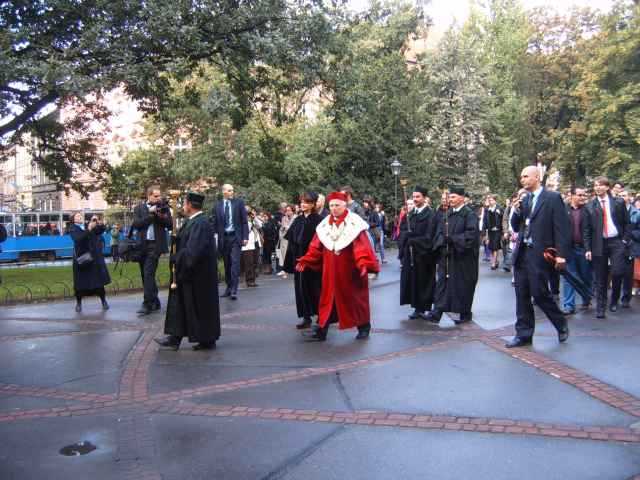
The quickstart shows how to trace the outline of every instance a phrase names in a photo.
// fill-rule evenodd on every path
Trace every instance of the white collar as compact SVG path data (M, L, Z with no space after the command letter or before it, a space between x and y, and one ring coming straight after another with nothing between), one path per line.
M325 217L316 228L316 233L318 238L325 248L338 254L345 248L351 244L362 231L366 231L369 227L368 223L364 221L361 217L348 211L347 215L339 226L335 224L331 225L329 222L331 216Z
M200 211L198 211L189 217L189 220L191 220L200 214L204 213L202 211L201 209Z
M456 213L458 213L465 205L463 204L457 208L453 208L453 212Z
M532 192L532 193L534 197L538 197L541 192L542 192L543 188L541 185L539 188Z

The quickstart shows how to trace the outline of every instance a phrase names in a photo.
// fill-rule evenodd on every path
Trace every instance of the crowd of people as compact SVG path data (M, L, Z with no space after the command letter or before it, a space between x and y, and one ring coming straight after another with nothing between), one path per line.
M223 260L225 280L220 297L237 300L241 276L249 288L257 287L258 275L293 276L299 330L311 329L308 341L325 341L329 323L338 322L341 328L358 327L358 338L367 338L370 331L367 281L376 277L385 259L386 238L396 241L401 265L400 304L412 306L409 318L438 323L444 312L457 313L456 324L472 321L472 308L480 261L510 274L517 304L516 335L506 346L515 347L530 344L534 331L534 303L544 312L557 329L561 343L569 336L567 318L579 308L586 311L594 304L597 319L627 307L640 286L640 200L619 183L611 184L606 177L598 177L590 189L578 185L562 193L543 187L537 167L526 167L521 174L522 187L504 202L504 208L496 195L486 195L481 206L475 209L463 185L448 185L435 207L426 189L416 186L395 220L388 221L382 205L365 196L360 204L349 185L325 197L312 191L302 193L297 204L281 203L277 212L257 211L235 195L233 185L222 186L222 199L215 204L210 216L201 214L204 197L192 191L185 201L185 214L192 213L177 235L177 249L171 256L174 278L179 278L178 293L183 318L197 318L183 321L180 328L166 328L167 338L157 340L164 346L176 348L184 336L204 349L214 347L220 328L201 329L199 321L219 323L219 298L202 305L204 279L215 272L212 291L217 290L217 262L199 262L212 251ZM168 252L167 232L172 228L171 210L161 206L161 190L154 185L147 191L147 200L136 207L132 225L144 245L139 261L145 296L139 313L143 316L161 308L155 274L160 255ZM76 251L74 265L78 312L84 295L99 294L105 309L104 287L109 280L97 239L105 228L99 222L82 225L81 214L72 232ZM90 271L76 261L88 252L93 258ZM115 225L110 234L117 241L121 230ZM208 268L206 276L197 275L202 267ZM196 288L191 278L201 278Z

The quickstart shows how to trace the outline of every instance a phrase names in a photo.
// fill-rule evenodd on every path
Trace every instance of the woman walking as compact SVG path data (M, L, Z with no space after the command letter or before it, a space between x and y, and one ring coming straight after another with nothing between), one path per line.
M109 306L106 300L105 286L111 282L105 262L101 245L103 245L101 235L105 232L105 227L96 216L92 217L91 221L85 226L82 212L76 212L73 217L73 224L70 231L74 246L73 266L74 288L77 303L75 308L76 312L82 312L82 297L96 295L100 297L103 310L108 310Z
M491 260L491 269L495 270L499 267L498 252L502 248L501 244L502 236L502 223L503 213L498 205L494 195L488 195L489 208L484 210L483 224L482 229L485 233L485 244L490 252Z
M322 273L308 269L302 272L296 271L295 266L300 258L304 256L316 232L316 228L323 218L314 210L318 195L314 192L306 192L301 196L300 203L302 213L294 219L284 238L288 241L288 246L284 266L286 272L294 274L295 295L298 318L302 318L302 322L296 325L297 330L311 327L313 315L318 315Z
M281 220L279 232L279 242L276 251L279 265L283 267L287 250L287 245L288 241L285 237L294 219L294 208L290 205L285 206L285 212ZM287 279L287 271L281 270L277 275Z

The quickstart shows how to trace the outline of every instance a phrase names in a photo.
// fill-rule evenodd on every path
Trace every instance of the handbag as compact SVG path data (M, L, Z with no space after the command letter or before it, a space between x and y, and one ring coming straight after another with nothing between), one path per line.
M76 257L76 261L77 265L81 267L85 267L90 265L93 263L94 259L91 253L90 252L86 252L86 253Z

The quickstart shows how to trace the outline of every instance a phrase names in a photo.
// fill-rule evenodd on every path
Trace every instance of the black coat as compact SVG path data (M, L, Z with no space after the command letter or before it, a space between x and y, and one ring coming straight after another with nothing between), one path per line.
M80 293L85 292L89 293L102 288L111 282L110 276L105 263L102 248L103 243L101 236L105 232L105 227L101 225L97 225L93 230L82 229L75 224L71 226L70 234L74 245L73 269L74 287L75 291ZM94 260L89 265L79 266L76 261L76 258L88 252L91 253Z
M431 309L435 292L435 284L436 256L433 249L437 226L435 213L431 208L425 207L419 214L415 214L415 210L409 214L407 229L403 232L402 249L400 253L401 262L400 305L409 304L414 308L423 312Z
M247 214L245 204L243 200L238 198L233 198L230 205L232 221L234 228L235 238L241 246L243 241L247 241L249 236L249 231ZM218 251L222 252L224 248L225 232L224 200L220 200L216 204L212 211L212 220L214 232L218 235Z
M138 237L143 243L146 239L149 226L153 224L155 241L155 252L159 255L168 252L168 240L167 229L172 229L172 218L170 212L166 214L150 214L146 201L136 206L134 210L134 219L131 226L138 231Z
M585 247L586 252L592 251L593 256L603 256L603 212L598 196L585 205L589 220L583 232ZM610 196L609 197L612 219L622 240L629 244L629 213L626 207L624 200Z
M632 217L634 221L630 225L630 241L631 239L630 248L630 255L637 258L640 258L640 210L633 213Z
M496 251L501 249L502 231L502 219L504 212L498 207L493 211L490 209L485 209L482 229L487 232L488 248L492 251Z
M188 337L190 342L211 342L220 338L220 317L219 308L216 246L212 226L203 213L183 224L176 238L176 253L173 259L175 263L177 290L170 290L169 304L165 324L165 334L180 337Z
M438 216L437 232L434 247L439 252L438 273L435 300L435 308L442 312L470 313L472 308L475 290L478 278L479 266L479 248L480 244L479 219L473 210L467 206L463 206L457 213L450 208L445 216L444 212Z
M299 318L308 318L313 315L317 315L320 297L322 273L307 269L303 272L295 272L295 265L300 257L305 255L315 234L316 228L322 219L318 214L312 213L306 217L302 215L296 217L284 237L288 241L287 250L283 267L286 272L294 274L294 281L297 312Z

